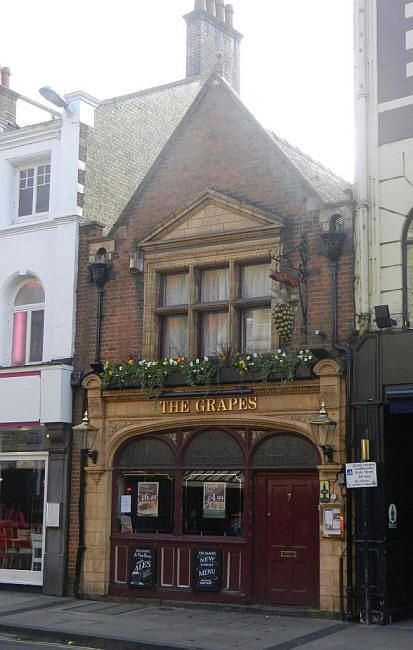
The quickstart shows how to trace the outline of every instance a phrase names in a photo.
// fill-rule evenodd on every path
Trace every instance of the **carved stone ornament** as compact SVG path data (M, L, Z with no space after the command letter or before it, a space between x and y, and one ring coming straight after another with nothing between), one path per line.
M264 431L254 430L251 433L251 439L253 443L254 443L268 433L268 431Z
M85 469L87 478L92 478L96 486L98 485L105 471L103 468L101 468L89 467Z
M131 421L117 421L111 425L111 435L115 434L120 430L129 426L136 424L135 422Z
M177 433L175 432L171 432L166 434L166 436L172 440L175 445L177 444Z

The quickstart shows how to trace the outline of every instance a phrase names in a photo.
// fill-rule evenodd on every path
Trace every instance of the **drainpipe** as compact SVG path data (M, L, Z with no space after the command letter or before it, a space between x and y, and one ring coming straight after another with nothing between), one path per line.
M334 349L344 354L346 375L346 404L345 427L345 438L346 458L347 462L351 462L352 457L351 430L351 396L352 350L347 346L340 342L338 338L338 315L337 292L338 261L342 252L346 236L346 232L330 230L322 233L321 238L323 242L327 256L330 262L331 275L332 307L333 314L332 331L332 343ZM347 500L347 519L346 536L347 558L347 619L351 620L353 617L353 557L352 546L353 542L352 519L353 510L351 495Z

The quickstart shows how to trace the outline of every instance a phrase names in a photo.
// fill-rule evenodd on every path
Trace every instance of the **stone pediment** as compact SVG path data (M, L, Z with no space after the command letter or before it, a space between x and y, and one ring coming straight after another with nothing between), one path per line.
M283 225L282 219L271 213L256 207L211 190L205 190L192 201L162 222L149 234L139 242L140 246L161 244L211 238L218 239L245 234L278 233Z

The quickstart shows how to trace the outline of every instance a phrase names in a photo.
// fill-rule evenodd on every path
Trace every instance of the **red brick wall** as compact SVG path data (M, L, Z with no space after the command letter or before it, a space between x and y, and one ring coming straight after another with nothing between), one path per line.
M238 102L219 85L213 85L167 146L139 193L132 201L122 222L126 227L126 238L117 241L112 277L104 289L101 358L116 362L140 353L142 333L142 277L130 274L128 253L133 240L151 231L154 226L191 200L202 190L207 187L233 195L242 200L259 205L282 217L289 226L285 234L286 247L294 247L304 227L308 235L310 276L308 283L309 307L309 331L319 328L331 333L331 286L329 262L324 254L319 234L318 210L311 212L306 211L306 198L314 199L315 195ZM87 278L87 246L91 238L91 230L87 228L81 242L78 297L77 347L76 366L83 369L93 360L94 352L96 288ZM339 283L339 296L340 336L346 337L353 328L352 273L351 235L348 236L346 252L340 260ZM298 318L298 332L301 326Z

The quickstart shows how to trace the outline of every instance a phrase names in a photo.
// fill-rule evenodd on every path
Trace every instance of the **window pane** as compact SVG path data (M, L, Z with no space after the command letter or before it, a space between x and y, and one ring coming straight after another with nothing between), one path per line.
M163 277L163 297L162 304L166 306L175 305L182 305L188 303L188 274L181 274L167 275Z
M271 294L271 280L269 276L269 264L258 264L254 265L247 265L242 267L242 289L241 294L242 298L252 298L272 295Z
M30 349L30 353L29 362L38 362L42 360L43 348L44 313L44 310L36 310L31 312L31 332Z
M13 314L13 331L12 354L12 365L24 365L26 358L26 345L27 323L27 312L18 312Z
M41 213L49 211L49 202L50 184L45 184L37 187L36 206L36 213Z
M3 569L41 571L43 559L43 526L45 475L45 462L39 460L23 459L25 460L0 461L1 487L1 493L0 516L4 524L2 528L3 538L1 546L4 556Z
M221 471L195 471L186 473L183 478L183 534L200 535L243 536L243 497L244 477L241 472Z
M15 299L14 304L16 306L36 304L40 304L44 303L44 291L41 285L38 281L33 280L25 283L18 292Z
M32 214L33 208L33 188L26 189L20 189L19 196L18 216L28 216Z
M408 313L408 318L410 322L410 326L412 326L413 316L413 246L408 246L407 249L407 291Z
M154 532L172 532L173 528L174 500L174 476L169 474L136 472L137 473L121 473L119 484L118 513L118 531L123 533Z
M210 269L202 272L201 289L201 302L211 302L227 300L228 296L228 269Z
M266 353L271 351L271 308L263 309L247 309L242 312L243 351L246 352Z
M221 352L221 348L223 345L228 343L228 312L212 312L203 314L202 321L202 353L207 356L219 355Z
M188 356L188 319L186 315L166 316L162 321L162 345L161 356L164 358L176 358L181 356L186 357Z

